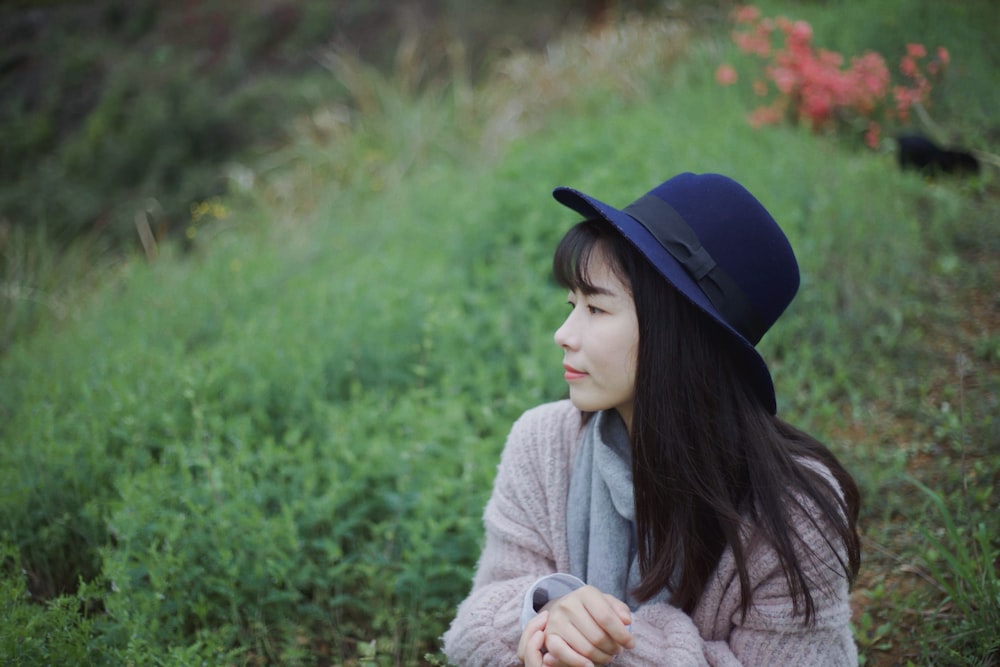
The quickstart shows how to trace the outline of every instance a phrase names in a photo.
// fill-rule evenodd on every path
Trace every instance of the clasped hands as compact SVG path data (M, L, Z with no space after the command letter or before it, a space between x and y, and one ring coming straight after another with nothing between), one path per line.
M633 648L635 641L628 627L631 623L631 614L627 605L613 596L604 593L592 586L585 586L551 601L525 626L518 648L518 656L526 667L592 667L609 663L621 650Z

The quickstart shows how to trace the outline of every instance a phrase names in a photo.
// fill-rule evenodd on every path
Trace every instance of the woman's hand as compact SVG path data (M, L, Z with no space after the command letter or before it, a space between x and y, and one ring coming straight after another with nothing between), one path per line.
M519 658L526 667L543 667L544 643L544 631L549 612L543 610L534 617L525 627L520 640L517 654Z
M546 667L589 667L609 663L621 649L634 648L634 639L628 627L631 622L631 614L626 604L592 586L585 586L566 595L551 601L542 609L549 613L543 627L545 652L542 664Z

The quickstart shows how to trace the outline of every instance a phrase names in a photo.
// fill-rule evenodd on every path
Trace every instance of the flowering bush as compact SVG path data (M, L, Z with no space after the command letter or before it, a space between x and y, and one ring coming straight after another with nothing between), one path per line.
M949 62L949 52L943 47L938 47L934 58L928 61L925 45L911 42L899 65L901 80L894 85L883 55L870 51L846 61L841 53L814 47L812 26L803 20L793 21L784 17L766 18L753 6L743 6L733 10L732 19L736 26L732 34L733 41L742 52L755 56L762 62L762 76L752 82L753 91L762 98L771 98L749 113L749 123L755 127L778 123L787 118L793 122L808 121L813 131L830 130L844 125L864 130L866 144L874 149L879 145L883 123L907 124L914 106L929 104L932 79L940 75ZM733 85L740 79L736 70L731 64L721 64L714 74L719 85Z

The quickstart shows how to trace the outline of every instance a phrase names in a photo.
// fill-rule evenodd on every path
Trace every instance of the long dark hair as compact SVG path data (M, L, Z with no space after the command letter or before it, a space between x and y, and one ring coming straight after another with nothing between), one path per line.
M701 312L665 280L625 237L604 220L586 220L573 227L558 246L553 261L554 277L561 286L588 294L595 290L586 270L594 249L600 247L617 277L632 291L640 331L631 432L633 478L641 579L633 594L644 601L670 586L672 604L692 613L727 545L733 551L741 588L741 612L745 616L753 603L747 555L741 533L748 520L776 551L792 597L794 613L804 612L805 625L814 619L813 585L795 549L803 544L790 518L793 510L804 512L826 538L849 582L856 576L860 561L860 546L856 526L860 501L856 483L826 446L770 413L755 393L744 369L744 357L725 330ZM813 461L830 471L840 488L839 493L819 471L805 461Z

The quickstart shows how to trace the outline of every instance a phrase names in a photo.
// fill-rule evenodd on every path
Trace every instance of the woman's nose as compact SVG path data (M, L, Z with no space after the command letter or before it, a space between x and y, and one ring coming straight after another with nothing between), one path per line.
M577 337L574 332L572 324L574 309L559 328L555 331L553 337L556 344L563 349L569 349L575 345Z

